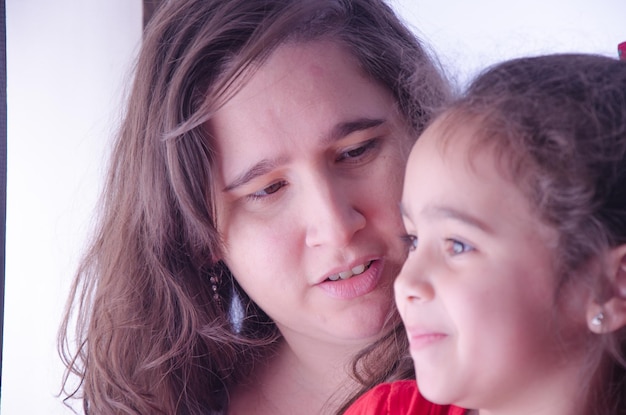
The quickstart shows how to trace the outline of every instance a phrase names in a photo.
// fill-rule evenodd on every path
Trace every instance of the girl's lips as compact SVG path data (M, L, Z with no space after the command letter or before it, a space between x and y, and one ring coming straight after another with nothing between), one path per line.
M360 274L352 276L345 280L339 279L335 281L325 280L316 285L326 293L332 297L339 299L350 299L362 296L372 291L377 287L382 275L383 268L383 261L379 260L373 260L367 269Z
M416 351L432 345L447 337L447 335L443 333L431 331L415 331L407 330L407 334L409 341L411 350Z

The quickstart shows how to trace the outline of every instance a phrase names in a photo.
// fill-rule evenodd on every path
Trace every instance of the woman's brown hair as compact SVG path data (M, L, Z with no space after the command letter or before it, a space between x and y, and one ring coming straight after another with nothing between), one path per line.
M392 92L410 130L417 136L447 94L446 82L424 47L382 0L170 0L155 14L146 29L125 114L114 145L94 239L78 270L59 337L60 353L68 369L63 383L65 394L82 399L86 414L197 414L226 413L229 388L244 379L255 362L272 352L280 335L274 323L241 290L220 258L221 242L216 226L212 180L215 153L206 123L265 58L282 43L326 39L341 44L356 57L363 72ZM378 381L410 374L410 366L404 358L406 345L394 335L397 327L363 355L362 361L379 363L360 377L366 390ZM234 324L231 311L232 302L241 303L244 315ZM71 387L76 376L80 385Z

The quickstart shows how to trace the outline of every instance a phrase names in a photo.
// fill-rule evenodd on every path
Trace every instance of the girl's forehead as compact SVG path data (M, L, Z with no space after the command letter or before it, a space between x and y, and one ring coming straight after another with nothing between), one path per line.
M517 149L513 148L506 143L507 139L491 132L488 123L483 123L480 118L474 118L445 113L437 118L424 132L418 139L412 150L408 161L407 178L411 169L415 169L417 164L436 158L446 167L441 174L456 174L471 175L487 181L494 176L498 176L499 180L503 180L525 193L522 189L527 186L522 185L526 172L515 178L515 167L521 159L517 154Z
M466 155L468 160L470 159L469 153L470 148L475 146L479 136L481 129L477 122L465 122L448 114L443 114L435 119L427 128L418 139L414 147L414 153L426 152L431 153L436 152L443 158L457 157L460 155Z

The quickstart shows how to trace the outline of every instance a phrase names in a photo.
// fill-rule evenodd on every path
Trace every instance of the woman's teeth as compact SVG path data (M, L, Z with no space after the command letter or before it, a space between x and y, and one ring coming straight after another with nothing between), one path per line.
M350 270L343 271L337 274L331 275L328 279L332 281L336 281L340 279L345 280L351 278L352 276L361 274L370 267L372 260L366 264L362 264L354 267Z

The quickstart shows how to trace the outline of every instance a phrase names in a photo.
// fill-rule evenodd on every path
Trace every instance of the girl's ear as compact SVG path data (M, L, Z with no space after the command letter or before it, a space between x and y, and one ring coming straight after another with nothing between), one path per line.
M587 308L587 320L589 329L593 332L598 333L603 333L612 332L618 330L626 325L626 243L610 250L607 255L606 270L610 286L610 294L606 300L601 304L596 301L590 301Z

